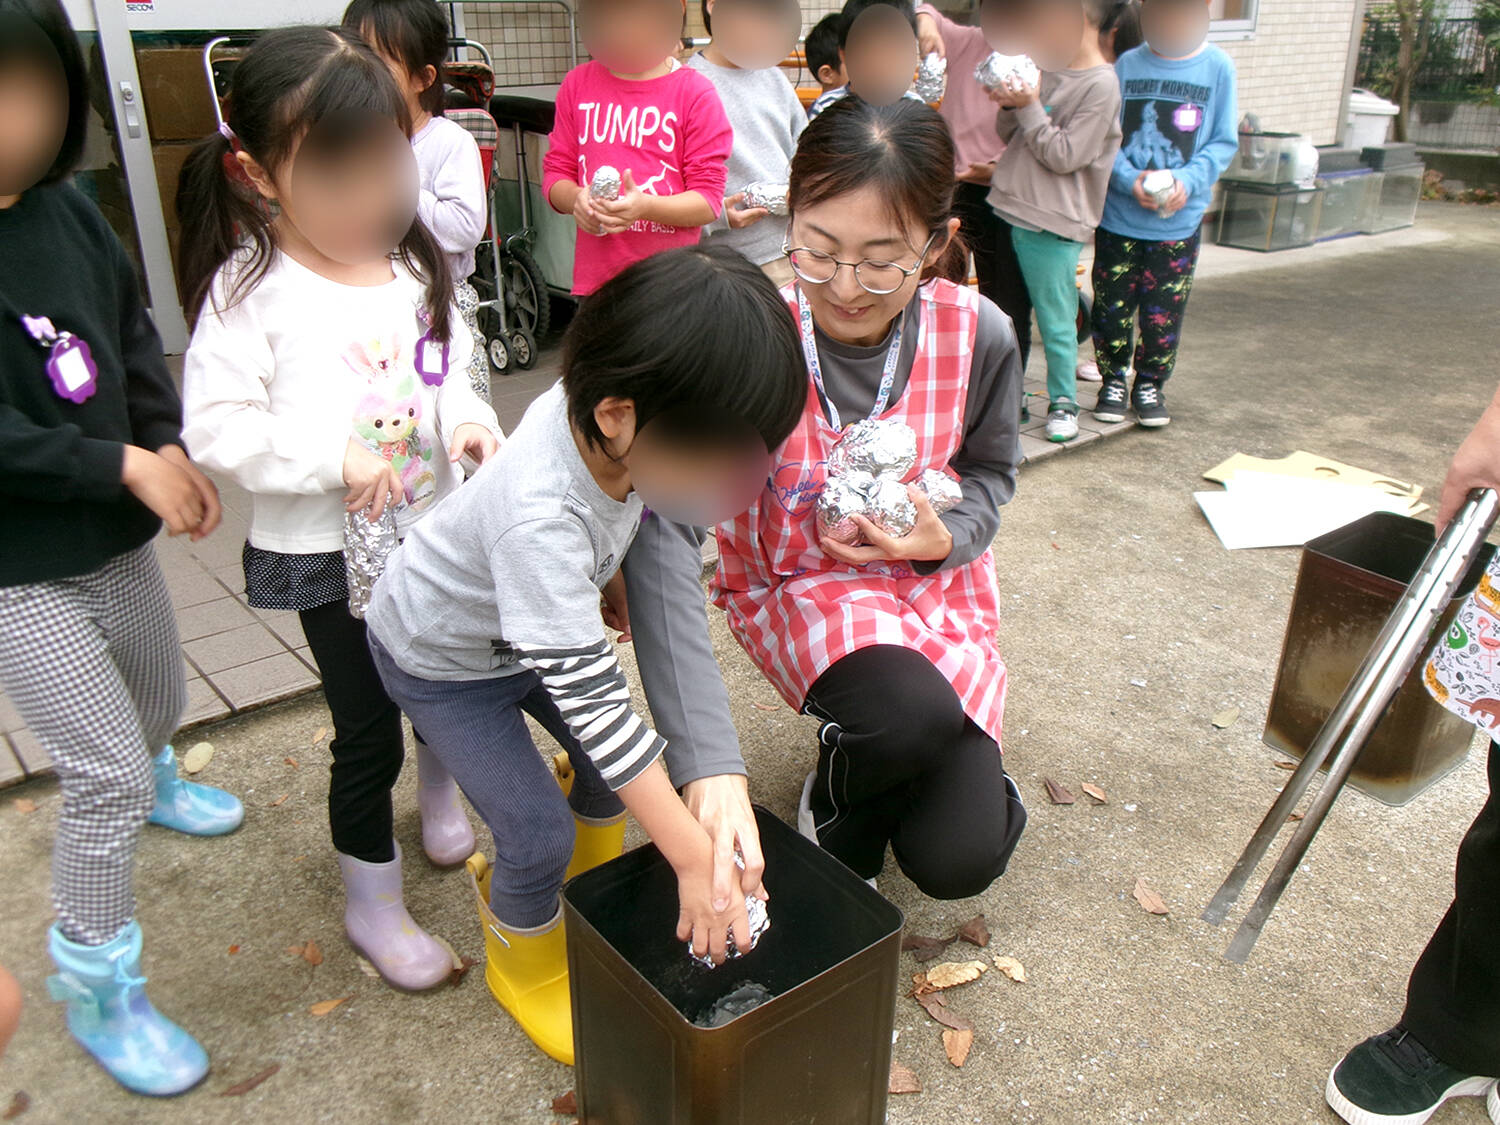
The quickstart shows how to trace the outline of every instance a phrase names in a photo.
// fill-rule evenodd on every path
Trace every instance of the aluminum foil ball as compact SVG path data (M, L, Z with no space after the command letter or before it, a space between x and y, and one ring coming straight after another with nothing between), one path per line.
M866 489L875 482L868 474L855 474L864 477L868 483L862 485L846 477L833 477L826 482L818 502L817 518L820 535L851 547L861 542L861 531L854 518L866 511L867 504Z
M918 96L928 103L936 103L942 100L946 91L947 73L947 60L935 52L930 52L924 57L919 66L914 89Z
M926 494L936 513L941 514L954 508L964 497L958 481L937 469L926 469L913 483Z
M915 433L906 423L877 419L858 421L847 428L829 456L828 469L830 477L845 476L854 471L864 471L876 477L906 478L915 466L917 454Z
M1038 86L1040 73L1034 62L1026 55L1007 56L996 52L989 56L975 68L975 79L991 91L1009 90Z
M595 170L589 189L590 195L594 199L613 200L618 199L621 187L621 175L617 169L609 165L603 165Z
M745 208L763 208L769 211L772 215L784 217L789 215L788 194L788 185L784 183L773 183L766 181L758 181L743 188Z
M867 506L864 515L874 524L889 535L900 538L910 534L914 528L917 517L917 509L909 495L907 485L891 477L884 477L877 480L867 494Z

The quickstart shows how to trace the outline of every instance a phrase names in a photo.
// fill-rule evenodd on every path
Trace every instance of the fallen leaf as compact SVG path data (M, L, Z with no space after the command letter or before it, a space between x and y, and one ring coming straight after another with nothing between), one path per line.
M901 947L902 951L912 952L917 961L924 962L939 956L956 939L952 937L942 939L918 935L907 935L902 938Z
M12 801L14 807L19 814L26 815L35 812L39 806L36 802L28 798L17 798Z
M356 958L360 971L367 976L375 979L379 979L380 974L373 964L366 959L358 956Z
M575 1091L571 1089L569 1091L552 1099L552 1112L557 1115L576 1115L578 1110Z
M1225 729L1231 725L1239 718L1241 712L1239 707L1229 707L1213 716L1212 725L1218 729Z
M188 774L195 774L201 772L210 762L214 754L214 746L207 742L200 742L191 747L184 755L181 760L181 770Z
M450 943L439 935L433 934L432 938L438 944L448 953L452 969L455 971L462 969L464 959L459 956Z
M973 960L962 962L944 962L934 966L923 974L927 990L951 988L978 979L988 968L982 961Z
M317 1018L328 1014L353 997L349 996L344 996L319 1002L310 1006L309 1013Z
M1165 915L1169 913L1168 908L1161 896L1142 878L1138 878L1133 891L1133 896L1143 909L1154 915Z
M994 960L995 969L1012 981L1018 983L1025 983L1027 978L1022 963L1015 958L1008 956L996 956Z
M973 1024L966 1018L946 1008L940 993L919 995L915 1000L933 1020L947 1027L957 1030L972 1029Z
M306 859L306 855L293 856L292 862L300 862Z
M1289 814L1287 818L1289 822L1298 822L1304 820L1304 814L1300 812L1294 812Z
M283 794L275 800L269 803L267 807L272 808L278 807L282 804L289 798L289 794Z
M977 947L983 948L989 944L991 936L986 924L984 916L982 913L964 923L957 932L956 937L961 940Z
M1050 802L1056 805L1070 805L1076 802L1076 796L1068 789L1050 778L1044 778L1044 782Z
M962 1067L967 1059L974 1040L974 1033L972 1029L945 1029L942 1033L942 1038L944 1049L951 1064L956 1067Z
M31 1099L25 1091L17 1091L13 1096L9 1105L0 1116L0 1120L12 1120L22 1115L29 1108Z
M1081 787L1082 792L1092 800L1098 804L1108 804L1108 799L1106 792L1101 788L1090 783L1084 783Z
M471 967L479 963L479 959L463 957L459 965L454 968L449 976L450 984L456 987L460 984Z
M1273 763L1276 768L1289 771L1295 770L1298 763L1293 761L1278 760Z
M762 711L773 712L780 710L781 708L777 705L756 702L752 705L757 709Z
M1060 546L1057 542L1053 541L1051 544L1052 549L1057 550L1061 550Z
M240 951L240 945L236 944L233 944L228 947L228 955L237 955Z
M294 769L299 769L300 765L297 760L289 756L284 758L284 763Z
M309 940L304 946L301 953L302 958L308 963L314 966L321 965L324 960L324 956L315 941Z
M890 1069L888 1087L888 1093L894 1095L922 1093L922 1085L920 1079L914 1071L893 1060Z
M312 741L313 746L316 747L325 739L328 733L327 726L317 728Z
M220 1096L241 1096L251 1091L276 1074L280 1068L280 1064L274 1064L261 1072L222 1091Z

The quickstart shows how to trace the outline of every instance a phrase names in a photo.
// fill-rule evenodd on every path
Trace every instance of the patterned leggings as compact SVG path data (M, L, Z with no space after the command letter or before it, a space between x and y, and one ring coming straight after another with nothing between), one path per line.
M0 588L0 684L55 765L64 798L53 856L53 902L64 938L90 946L109 942L135 913L132 877L136 840L154 805L152 757L168 743L186 705L185 673L174 612L152 543L147 543L80 577Z
M455 303L460 311L464 325L473 339L473 348L467 372L472 388L482 401L489 403L491 390L487 343L477 324L477 315L479 300L478 293L466 279L455 282Z
M1201 233L1181 241L1151 241L1124 237L1100 228L1097 232L1092 279L1094 290L1092 331L1098 369L1104 378L1123 378L1133 364L1136 377L1164 382L1173 372L1201 243ZM1137 311L1140 319L1140 339L1137 345L1133 339Z

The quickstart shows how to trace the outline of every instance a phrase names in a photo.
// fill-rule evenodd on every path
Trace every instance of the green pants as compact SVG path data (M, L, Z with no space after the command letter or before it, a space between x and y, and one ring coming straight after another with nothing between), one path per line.
M1011 234L1014 248L1039 326L1047 363L1047 384L1050 403L1062 401L1076 403L1076 368L1078 353L1077 321L1078 301L1076 272L1084 244L1053 234L1012 227Z

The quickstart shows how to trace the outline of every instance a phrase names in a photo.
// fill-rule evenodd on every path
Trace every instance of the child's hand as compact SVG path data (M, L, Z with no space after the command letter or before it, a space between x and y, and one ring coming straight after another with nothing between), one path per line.
M651 199L636 186L631 170L627 168L622 174L619 196L614 200L592 200L599 214L601 228L606 233L617 233L627 230L636 222L647 217Z
M171 536L192 532L200 527L204 519L203 496L193 479L185 470L157 453L132 445L125 445L120 482L165 523Z
M1135 200L1142 208L1152 211L1157 211L1157 205L1154 199L1144 188L1144 182L1147 172L1143 171L1137 176L1132 189Z
M346 511L353 513L368 510L368 518L372 523L380 519L388 502L393 506L399 504L404 497L404 484L399 474L390 463L355 440L349 439L343 465L343 479L349 490L345 498Z
M1169 217L1182 209L1188 201L1190 193L1181 179L1175 179L1173 189L1162 208L1161 213Z
M958 175L957 179L961 182L975 184L987 185L992 181L996 164L994 161L983 163L970 163L966 171Z
M453 439L449 451L450 462L458 463L466 454L480 464L484 463L499 450L501 443L489 429L477 423L462 423L455 429Z
M1015 109L1038 100L1039 95L1036 87L1025 86L1008 80L1003 86L988 91L989 98L999 107L1005 109Z
M586 187L580 187L575 197L572 214L578 227L586 233L597 236L605 233L602 228L599 214L595 208L593 199Z
M1009 90L1010 103L1012 108L1019 108L1040 102L1039 85L1029 85L1018 83Z
M620 632L619 642L624 643L632 641L626 587L623 572L617 571L601 591L601 614L606 627Z
M716 901L728 899L737 893L742 897L750 894L766 902L770 897L763 884L764 860L760 845L758 829L748 793L747 777L743 774L721 774L696 779L683 786L682 798L688 810L709 835L714 845L713 885ZM743 871L735 861L737 848L744 863Z
M212 533L219 525L222 513L220 498L215 485L188 457L184 449L176 444L168 444L157 451L159 456L186 472L199 494L202 504L203 513L201 522L191 533L191 540L195 542Z
M730 229L742 229L753 225L771 214L767 208L748 208L742 206L746 193L741 192L725 198L724 214Z
M930 14L923 12L917 14L917 28L919 55L923 58L933 53L946 58L946 48L935 20Z
M679 919L676 935L680 941L690 941L695 956L708 955L717 966L726 959L726 938L732 931L739 949L751 949L749 921L743 895L731 892L727 898L715 897L713 881L712 846L706 835L702 834L701 849L695 845L695 850L702 853L692 863L676 869L679 893Z
M862 516L854 517L866 546L852 547L827 538L819 540L825 552L837 560L853 565L864 565L875 562L908 560L927 562L939 562L947 558L953 547L952 535L934 509L926 493L912 485L908 485L908 494L917 508L917 519L912 531L901 538L892 537Z

